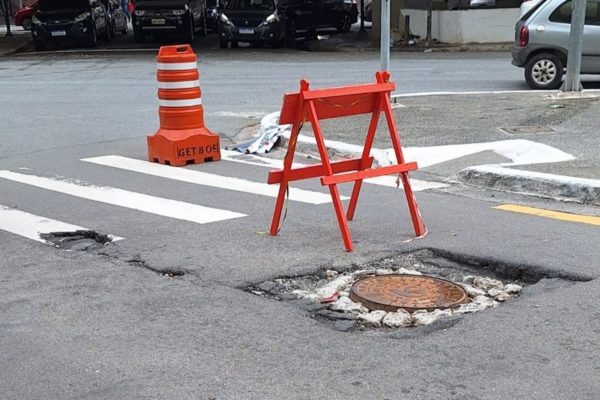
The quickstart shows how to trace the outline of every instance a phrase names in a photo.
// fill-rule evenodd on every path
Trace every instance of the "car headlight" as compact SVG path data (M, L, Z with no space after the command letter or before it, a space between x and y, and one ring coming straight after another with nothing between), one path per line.
M265 26L275 22L279 21L279 18L277 14L274 13L270 15L258 26Z
M145 10L134 10L134 15L139 16L144 16L145 12Z
M222 13L220 16L220 21L225 24L227 25L234 26L234 25L225 14Z
M42 23L35 15L32 18L32 24L39 25Z
M172 14L175 16L180 16L186 13L186 10L184 9L180 9L176 10L172 10Z
M84 12L78 15L74 18L74 22L81 22L87 19L91 14L90 12Z

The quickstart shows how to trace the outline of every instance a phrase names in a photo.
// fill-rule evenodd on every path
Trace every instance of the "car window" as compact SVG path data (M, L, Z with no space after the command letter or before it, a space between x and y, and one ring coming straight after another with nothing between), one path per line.
M252 10L256 11L273 10L274 8L274 4L273 0L232 0L227 4L226 9L233 10Z
M553 22L562 23L571 23L572 4L572 0L568 0L561 5L550 15L549 20ZM586 4L586 8L585 25L600 25L600 16L599 11L600 9L598 0L588 0Z
M39 9L43 11L61 10L74 9L83 9L89 7L90 1L88 0L40 0L39 5Z
M544 0L540 1L525 13L520 19L520 21L525 21L537 10L547 1L550 1L548 0Z

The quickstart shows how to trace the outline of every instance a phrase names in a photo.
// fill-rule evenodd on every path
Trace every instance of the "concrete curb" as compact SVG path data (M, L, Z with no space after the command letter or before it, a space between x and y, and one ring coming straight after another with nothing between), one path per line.
M600 206L600 180L596 180L563 176L514 169L494 166L469 167L457 175L456 180L470 185L525 194L534 195L562 200L573 201L588 205Z

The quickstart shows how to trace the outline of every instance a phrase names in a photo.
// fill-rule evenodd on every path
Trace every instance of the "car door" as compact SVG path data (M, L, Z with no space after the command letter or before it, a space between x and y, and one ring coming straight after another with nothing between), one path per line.
M581 72L584 73L592 73L596 74L600 73L600 0L588 0L586 6L586 13L583 37L582 63Z

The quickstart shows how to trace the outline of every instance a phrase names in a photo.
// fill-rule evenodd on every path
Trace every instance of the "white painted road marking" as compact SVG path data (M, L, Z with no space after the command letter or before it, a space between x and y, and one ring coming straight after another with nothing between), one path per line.
M283 169L283 161L279 160L265 158L254 155L243 154L236 151L225 150L221 150L221 156L223 160L258 166L268 168ZM418 180L411 178L411 187L414 192L422 191L432 189L448 187L450 185L442 183ZM365 183L397 188L396 182L397 176L389 175L364 180ZM292 163L292 168L301 167L309 164ZM347 197L342 197L343 201L349 198ZM400 185L400 189L402 189L402 185Z
M40 242L48 244L53 244L41 238L40 234L47 234L53 232L60 232L89 231L90 229L43 217L32 214L0 205L0 230L8 231L17 235L31 239ZM107 235L114 242L124 238L112 235Z
M110 187L89 186L32 175L23 174L2 170L0 174L1 178L73 196L141 211L172 218L202 224L236 218L245 217L245 214L213 208L206 207L184 202L152 196Z
M121 169L155 176L195 184L242 192L271 197L276 198L279 190L278 186L255 182L243 179L202 172L202 171L180 168L114 155L105 156L82 159L82 161ZM315 192L294 188L290 188L289 195L289 200L313 204L319 204L330 203L332 200L330 194Z

